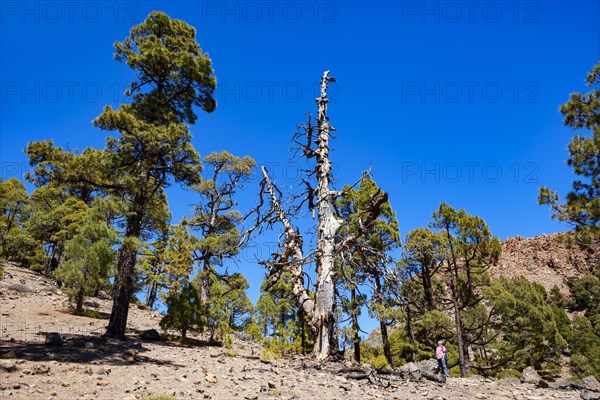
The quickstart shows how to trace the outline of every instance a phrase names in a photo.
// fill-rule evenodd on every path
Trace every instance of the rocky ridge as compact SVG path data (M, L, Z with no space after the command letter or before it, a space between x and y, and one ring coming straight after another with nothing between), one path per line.
M594 265L600 261L600 255L590 249L586 250L569 244L564 233L555 233L549 235L545 234L530 238L526 238L519 236L509 238L502 242L502 253L498 264L489 269L491 277L496 278L503 276L516 276L521 275L533 282L540 284L549 291L557 284L563 294L568 294L568 289L563 282L564 278L592 273Z

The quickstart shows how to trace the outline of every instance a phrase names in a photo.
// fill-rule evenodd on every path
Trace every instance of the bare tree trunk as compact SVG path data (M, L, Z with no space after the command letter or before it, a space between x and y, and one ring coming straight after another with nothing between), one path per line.
M316 99L318 110L317 122L318 126L318 146L315 152L316 162L316 172L318 185L316 193L317 199L317 210L318 216L317 233L316 268L317 280L315 310L312 323L317 333L315 345L313 350L318 359L324 359L332 355L336 355L338 351L337 334L334 329L336 308L335 293L335 278L337 273L334 263L335 253L335 236L342 223L334 215L333 204L338 194L330 190L330 184L331 164L329 158L329 139L331 128L327 114L327 105L329 101L327 97L327 84L335 79L328 77L329 71L325 71L320 81L320 97Z

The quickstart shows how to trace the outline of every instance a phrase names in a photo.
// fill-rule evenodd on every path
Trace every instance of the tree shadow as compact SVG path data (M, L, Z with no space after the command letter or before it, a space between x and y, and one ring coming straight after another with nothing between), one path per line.
M223 343L219 341L206 339L188 337L184 340L178 335L165 334L161 335L162 339L161 341L155 341L145 340L141 338L141 334L146 330L142 330L133 328L128 328L128 331L136 335L138 340L145 342L150 342L154 344L169 347L183 348L210 347L223 347Z
M17 340L0 340L0 359L20 359L29 361L46 362L53 361L86 364L95 363L105 365L117 365L140 366L146 364L152 364L179 367L185 366L169 360L162 360L144 355L150 350L140 342L120 341L95 335L73 334L63 334L64 345L52 346L45 344L42 338L45 338L48 332L38 332L40 340L25 341ZM162 342L152 342L158 344Z

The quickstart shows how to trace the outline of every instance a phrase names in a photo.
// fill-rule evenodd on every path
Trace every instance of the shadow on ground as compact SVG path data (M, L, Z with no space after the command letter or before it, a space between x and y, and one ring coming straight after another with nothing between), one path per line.
M99 336L63 334L64 345L54 346L46 345L43 340L48 332L39 332L40 340L31 341L9 340L0 340L0 359L21 359L29 361L45 362L52 361L87 364L94 363L105 365L134 365L153 364L180 367L184 366L171 360L153 358L144 354L150 350L142 342L130 340L125 342ZM153 342L154 344L168 346L181 346L180 344L167 342Z

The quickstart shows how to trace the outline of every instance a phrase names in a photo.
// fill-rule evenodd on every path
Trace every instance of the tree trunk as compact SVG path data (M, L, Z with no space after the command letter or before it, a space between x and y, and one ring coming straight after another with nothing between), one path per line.
M409 303L406 306L406 328L407 334L409 338L409 341L411 345L412 361L415 362L417 361L417 353L416 349L414 333L412 323L412 314Z
M450 286L452 297L452 304L454 311L455 327L457 335L457 342L459 358L459 364L461 377L464 377L470 373L470 367L468 351L464 329L464 324L461 316L458 295L456 287L456 279L453 273L451 271Z
M351 290L351 305L353 308L351 311L351 321L353 333L353 339L354 353L353 357L356 363L360 364L361 360L360 347L360 340L358 318L358 312L357 308L358 306L356 299L356 288L353 287Z
M385 358L390 367L392 368L394 367L389 340L386 322L384 317L380 316L379 320L382 340L382 344ZM379 275L375 275L375 291L374 296L380 307L383 308L383 290L380 279Z
M209 296L210 279L211 267L209 260L210 256L205 254L202 271L201 269L200 274L200 280L199 295L199 299L201 304L206 304Z
M457 335L457 342L459 358L459 365L461 377L464 377L470 373L470 367L468 349L468 345L465 334L463 321L460 312L461 308L457 285L459 273L458 268L457 259L452 242L452 238L448 226L446 226L446 233L448 242L448 246L450 251L451 261L447 261L448 268L449 284L452 296L451 300L454 311L455 327Z
M154 303L156 300L158 289L158 282L154 281L153 281L150 288L147 299L146 303L146 307L152 310L153 308Z
M422 279L422 283L424 290L424 298L427 311L432 311L434 308L434 298L432 285L430 269L425 267L421 273Z
M325 71L320 81L321 96L316 99L318 110L317 122L318 126L318 146L315 152L316 162L316 173L318 184L316 193L318 209L316 264L317 283L315 300L315 313L312 324L317 333L313 351L318 359L324 359L330 356L337 356L338 350L337 334L334 327L336 310L335 291L335 278L337 273L334 262L335 253L335 236L342 223L334 215L333 206L337 193L330 191L330 184L331 164L329 158L329 138L331 127L327 113L327 87L329 82L335 80L328 77L329 71Z
M80 288L76 296L76 312L80 314L83 308L84 296L84 292L82 288Z
M125 340L125 331L127 323L130 300L133 296L135 267L138 249L135 243L141 234L141 230L143 214L143 206L141 207L136 207L137 211L127 219L127 223L124 242L119 251L117 267L117 273L115 279L113 291L113 304L108 327L105 336L111 337L121 340Z

